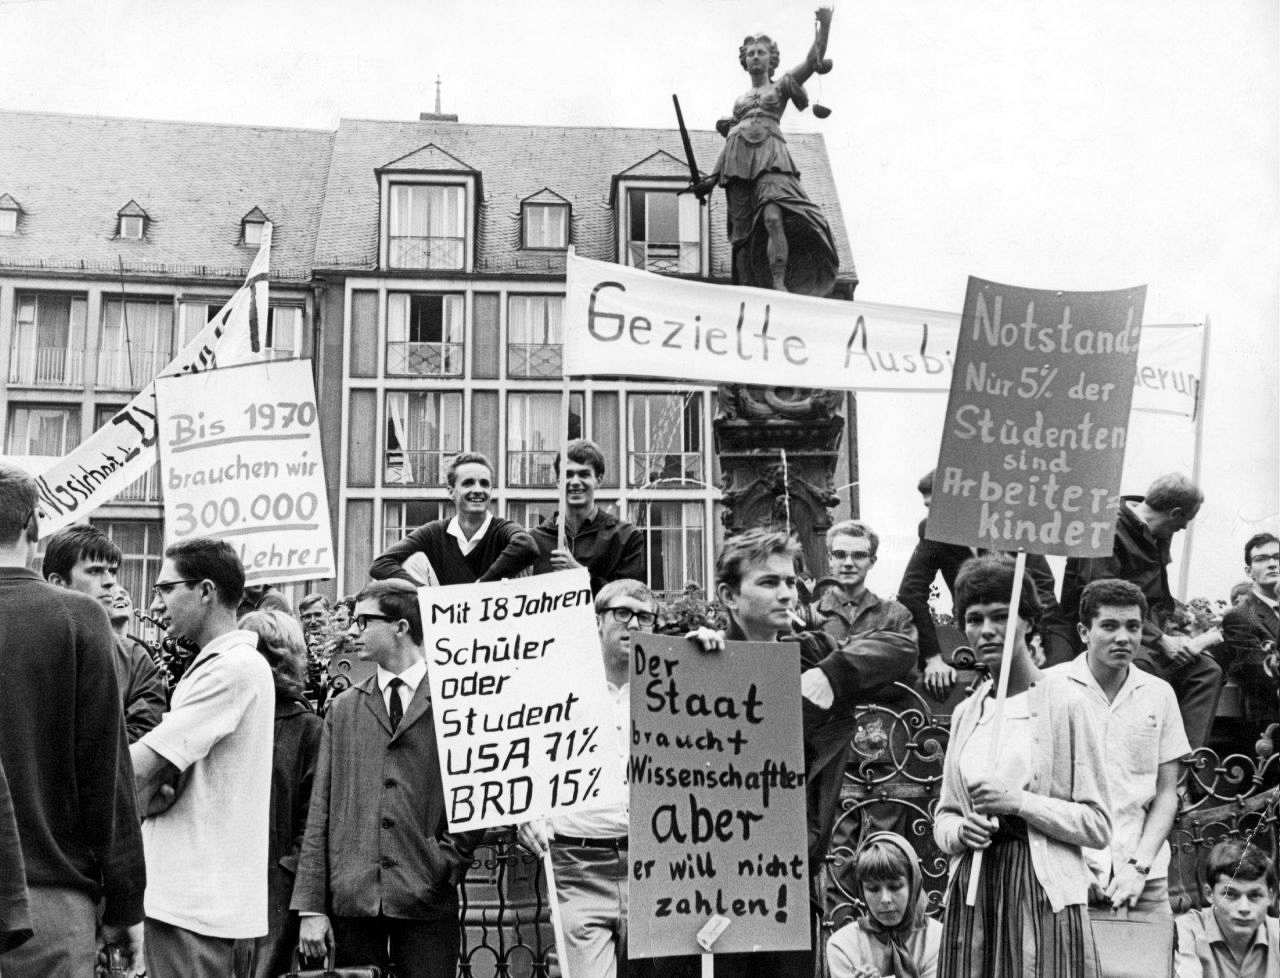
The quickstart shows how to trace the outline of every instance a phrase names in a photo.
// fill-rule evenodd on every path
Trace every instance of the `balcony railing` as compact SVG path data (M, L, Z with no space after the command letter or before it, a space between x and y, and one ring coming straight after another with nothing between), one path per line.
M703 482L703 460L700 452L629 452L628 456L630 485L640 487L658 483L658 487Z
M562 344L538 343L508 343L508 373L509 377L559 379L563 376L562 363Z
M8 377L9 383L24 384L44 384L78 386L83 383L83 355L80 351L70 350L64 347L47 347L15 346L11 354Z
M451 451L429 450L393 450L385 452L384 486L445 486L448 464L457 453L456 449Z
M387 375L445 377L462 376L464 367L464 347L463 343L429 342L387 342Z
M554 464L559 452L555 450L545 451L536 450L532 451L507 451L507 482L512 487L534 487L553 486L557 483Z
M141 502L152 503L161 501L159 489L160 480L158 466L152 468L144 475L128 486L115 497L114 502Z
M633 240L629 245L632 266L660 274L679 274L683 271L694 273L698 272L698 244L653 243Z
M153 380L158 372L154 350L135 347L131 350L116 348L104 348L99 352L97 385L114 389L139 390ZM166 364L170 357L164 357Z
M390 240L390 265L394 268L439 269L461 269L463 265L465 239L448 237L402 237L392 236Z

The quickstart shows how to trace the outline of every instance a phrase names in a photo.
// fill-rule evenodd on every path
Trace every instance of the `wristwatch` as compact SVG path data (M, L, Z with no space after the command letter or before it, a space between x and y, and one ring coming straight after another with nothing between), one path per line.
M1127 864L1135 868L1136 871L1145 876L1149 875L1152 866L1139 864L1136 858L1131 857L1127 860Z

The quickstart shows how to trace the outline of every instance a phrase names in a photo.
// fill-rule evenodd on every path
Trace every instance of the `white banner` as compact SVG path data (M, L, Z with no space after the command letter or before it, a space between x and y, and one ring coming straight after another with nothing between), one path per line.
M567 377L625 376L785 386L885 391L944 391L950 388L960 321L960 315L876 304L811 298L755 288L701 283L569 255L567 262L564 368ZM1143 326L1132 409L1194 417L1198 394L1203 327L1195 326Z
M37 477L40 493L37 511L41 539L84 517L112 499L155 466L157 428L154 384L150 384L77 448ZM265 329L268 318L268 274L272 227L264 225L261 244L244 285L161 372L161 377L208 370L218 367L261 360L250 339L257 328Z
M167 544L194 536L212 536L227 540L238 550L249 585L335 577L335 563L311 363L308 359L261 363L156 379L155 386L159 415L161 470Z
M501 826L575 811L625 804L625 772L610 705L589 577L582 568L545 575L419 590L435 726L449 827L455 831Z

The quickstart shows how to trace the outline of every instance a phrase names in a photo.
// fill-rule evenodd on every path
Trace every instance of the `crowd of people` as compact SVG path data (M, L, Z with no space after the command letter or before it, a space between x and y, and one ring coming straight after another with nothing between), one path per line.
M36 482L0 463L0 977L84 978L108 945L131 973L163 978L276 978L289 972L296 952L348 966L377 965L403 978L454 978L460 951L458 886L481 835L448 830L417 594L420 585L465 584L583 566L591 577L614 749L627 758L631 640L664 626L664 607L644 582L644 535L595 502L605 460L592 442L577 439L565 452L566 511L529 530L492 514L493 468L481 454L457 455L447 473L454 515L417 528L373 561L366 586L337 602L309 593L295 609L271 587L249 586L234 548L217 538L190 538L167 547L145 615L164 631L163 641L140 641L132 598L115 580L122 554L99 529L77 524L48 538L37 574ZM716 559L714 597L729 625L688 631L689 655L714 655L730 640L776 643L799 663L810 872L824 868L859 705L902 709L916 691L954 707L932 837L951 862L941 919L929 915L918 856L898 823L868 825L844 870L861 912L816 950L715 955L716 975L813 976L818 954L836 978L1105 976L1091 920L1126 907L1167 931L1169 966L1180 976L1268 976L1280 970L1275 870L1264 848L1233 840L1209 854L1205 906L1174 918L1167 878L1182 759L1209 741L1224 678L1238 683L1253 730L1279 720L1280 537L1261 532L1243 545L1248 584L1219 624L1188 631L1167 582L1170 541L1196 517L1204 496L1176 473L1122 501L1111 558L1068 559L1060 588L1044 558L1030 557L1016 601L1014 559L929 540L924 521L895 600L868 588L881 539L865 521L842 520L826 532L828 566L806 574L798 543L785 532L763 527L727 538ZM562 953L574 977L698 974L698 957L627 960L629 815L625 803L512 826L522 845L553 862L564 927ZM928 596L939 572L977 667L973 681L950 662ZM369 663L373 672L351 685L328 675L340 657ZM927 507L933 487L929 475L918 485Z

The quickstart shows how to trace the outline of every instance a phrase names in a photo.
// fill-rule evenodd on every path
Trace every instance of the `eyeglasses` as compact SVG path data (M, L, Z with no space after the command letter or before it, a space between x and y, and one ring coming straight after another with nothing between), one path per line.
M158 582L152 586L152 591L153 595L160 598L165 598L176 587L181 584L191 584L200 583L200 579L181 579L165 582Z
M838 561L853 560L866 560L871 558L873 554L869 551L859 551L831 550L829 553L831 558Z
M1254 553L1251 558L1250 563L1267 563L1280 561L1280 552L1274 552L1272 553Z
M651 612L639 611L624 607L612 607L604 609L604 613L609 613L616 622L627 625L634 621L642 628L651 628L657 623L657 615Z
M391 616L377 614L361 614L353 617L352 621L358 633L364 632L367 626L370 621L396 621L400 620Z

